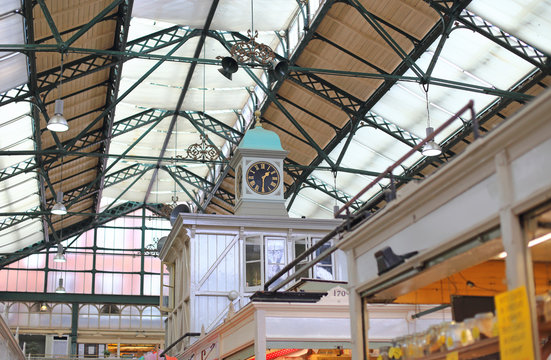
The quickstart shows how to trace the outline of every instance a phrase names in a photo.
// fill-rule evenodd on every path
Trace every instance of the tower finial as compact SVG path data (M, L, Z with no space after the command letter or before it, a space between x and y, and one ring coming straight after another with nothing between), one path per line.
M256 110L254 111L255 121L255 127L259 127L262 128L262 126L260 118L261 114L260 110Z

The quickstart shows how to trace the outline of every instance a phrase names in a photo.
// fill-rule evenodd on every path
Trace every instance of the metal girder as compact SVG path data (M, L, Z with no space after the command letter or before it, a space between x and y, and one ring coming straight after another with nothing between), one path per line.
M87 124L85 128L76 136L75 140L69 142L68 147L70 147L76 142L78 138L87 133L94 125L100 121L113 110L116 105L120 102L127 96L153 72L166 61L166 58L171 55L179 49L186 42L181 42L183 43L176 44L163 58L158 61L137 80L122 94L118 96L108 105L104 111Z
M29 69L29 90L33 95L35 101L31 103L33 131L33 136L35 143L35 149L42 150L42 142L40 124L40 112L44 110L43 105L38 95L36 69L36 54L27 54ZM24 0L23 5L26 41L29 44L35 44L33 13L33 0ZM44 182L41 177L38 177L40 202L38 209L42 211L46 211L46 188ZM42 229L44 236L48 233L49 225L53 230L53 226L50 218L43 217L42 222ZM38 155L34 157L34 164L43 170L43 159ZM55 143L59 143L58 137L54 136ZM11 223L10 226L16 225ZM46 115L45 119L49 118Z
M499 113L503 109L510 105L514 100L511 99L499 98L478 113L478 120L479 126L481 126ZM469 120L459 129L453 134L448 137L441 145L443 152L452 147L465 139L465 137L472 133L472 125ZM547 74L537 70L530 74L514 86L513 90L521 92L527 91L547 76ZM433 165L430 158L425 157L419 160L417 163L406 169L402 175L409 177L416 177L428 166ZM385 199L381 191L366 202L373 208L375 208ZM395 186L399 187L407 182L397 178ZM366 210L364 208L360 210Z
M549 75L551 69L549 55L531 45L526 43L519 39L471 12L463 8L459 15L454 19L464 27L478 33L506 49L545 72ZM425 0L429 5L443 15L449 16L454 9L446 2L434 1Z
M71 237L77 234L90 229L95 226L98 226L118 217L125 215L144 206L144 203L128 202L117 206L96 216L95 218L91 217L85 220L67 227L63 229L63 237L56 241L57 233L49 236L45 236L46 240L34 244L3 257L0 260L0 269L1 269L8 265L25 257L50 247L57 245L58 242Z
M119 6L119 4L126 0L114 0L85 25L74 34L67 40L64 43L65 46L69 46L77 40L83 35L91 28L99 22L112 11L115 7ZM131 6L132 2L129 4L131 8Z
M91 304L112 304L145 305L159 305L159 296L153 296L117 295L106 295L84 294L70 294L72 293L63 294L39 292L34 293L26 292L2 292L0 295L0 301L34 302L56 303Z
M339 167L333 168L326 166L316 166L302 165L292 162L287 159L285 165L284 163L284 168L289 170L290 175L295 176L306 170L311 171L325 171L349 173L360 175L375 177L382 175L378 172L366 170L343 167ZM394 175L394 179L401 179L409 181L415 178L398 175Z
M195 194L192 195L186 188L179 180L177 176L167 167L165 166L161 166L161 168L169 174L175 182L186 194L193 202L202 213L205 210L196 198Z
M434 77L426 78L422 78L392 74L383 74L360 72L341 70L314 68L306 68L293 66L289 66L290 73L298 72L302 74L322 74L347 77L351 77L375 79L383 80L387 83L395 83L396 81L413 82L421 84L427 83L427 84L478 93L510 98L520 101L527 101L533 99L532 95L505 90L473 84Z
M382 131L410 147L415 147L422 139L410 132L392 123L385 119L381 116L374 113L369 110L362 119L366 126L372 127Z
M127 167L107 175L105 177L104 187L108 187L119 183L127 180L131 178L145 173L153 168L153 165L147 164L149 165L139 164L134 164Z
M168 46L185 42L194 36L199 35L197 30L176 26L127 42L126 51L90 49L86 53L90 54L80 59L64 64L63 74L63 82L67 83L92 73L110 68L118 64L123 61L153 52ZM59 82L59 69L53 68L37 74L38 91L41 93L46 91L50 91L56 87ZM16 88L0 94L0 106L13 102L20 101L27 99L33 95L28 89L27 85L21 85ZM60 51L55 47L48 45L41 46L31 44L27 44L18 51L33 52L33 45L37 51L41 50L46 51ZM155 59L162 59L164 55L159 55L152 57ZM68 47L66 51L71 52L72 47ZM138 49L140 53L133 53Z
M141 177L145 174L147 170L141 172L137 174L136 178L121 192L118 195L104 210L105 211L107 210L117 203L122 196L133 187L135 183L139 181ZM151 169L150 167L148 170ZM99 194L98 197L100 196ZM99 199L98 202L99 204Z
M337 87L316 75L308 72L292 71L288 74L288 79L302 87L308 90L335 105L350 115L355 116L360 108L362 101L354 96Z
M0 93L0 107L7 104L14 102L22 101L27 99L31 97L32 95L28 88L27 84L23 84L13 89L3 92L5 93Z
M364 7L360 1L356 0L348 0L348 4L356 9L366 21L381 37L387 44L402 60L418 77L423 78L425 77L423 71L415 62L406 51L401 48L401 47L385 29L380 23L376 17ZM414 42L412 40L413 46L417 45L420 41ZM409 37L408 40L412 41Z
M158 123L163 119L160 118L156 121L142 134L121 154L121 156L111 163L103 172L99 173L97 177L93 181L86 185L80 190L79 194L70 200L66 206L69 207L81 198L89 195L89 192L92 187L111 169L129 152L154 128L156 127Z
M1 182L15 176L35 170L38 166L36 165L36 161L34 157L24 160L9 167L0 170L0 182Z
M310 174L307 179L301 184L301 190L308 187L318 190L344 204L348 202L353 197L343 191L338 189L322 180ZM287 160L288 166L285 167L286 172L294 178L299 178L301 170L299 170L299 167L293 167L293 165L298 165L291 162ZM361 206L361 201L357 201L352 206L355 210ZM294 197L287 206L287 211L291 208Z
M294 102L278 94L276 95L279 100L284 102L307 114L313 118L332 128L336 133L342 130L342 129L335 125L318 115L308 110Z
M174 111L175 113L172 118L159 155L159 159L163 157L165 152L179 113L183 104L184 99L188 91L197 63L197 61L192 62L188 71ZM212 21L216 12L218 6L219 0L213 0L210 6L205 23L201 31L199 40L194 52L194 58L199 57L202 49ZM152 176L144 198L144 203L146 202L150 194L162 160L158 159L156 167Z
M300 74L309 86L305 88L318 94L323 94L322 96L348 113L361 119L366 115L371 108L395 83L399 79L393 79L389 78L365 101L360 101L341 92L335 92L335 87L326 82L321 83L316 79L309 76L312 74ZM440 34L438 25L432 28L419 43L414 48L408 57L414 61L423 54L430 45L437 39ZM352 116L340 133L339 133L328 143L324 149L329 154L353 128L354 121ZM300 188L300 184L307 179L313 170L304 170L300 176L290 188L285 193L285 198L297 195ZM388 76L401 77L408 70L408 66L404 61ZM317 166L324 160L319 156L312 161L310 165ZM299 81L298 74L295 80L299 85L304 81ZM396 132L390 132L389 135L396 136ZM291 74L293 74L293 69L291 66Z
M0 231L2 231L10 227L14 226L27 220L32 219L37 217L38 216L34 215L36 212L40 212L41 210L40 205L28 210L28 214L25 214L25 213L12 216L3 218L0 222Z
M334 104L353 117L358 116L362 101L325 80L313 74L307 73L292 72L288 75L290 80L320 97ZM360 119L370 126L382 131L410 147L413 147L422 140L412 133L392 123L378 115L369 111Z
M200 111L186 111L189 120L219 136L235 145L237 145L243 136L244 134L230 126L205 113Z
M166 157L161 158L154 156L139 155L117 154L109 154L93 152L66 151L54 150L41 150L43 151L32 150L0 151L0 156L21 156L36 155L38 154L48 158L48 161L56 159L62 155L67 156L93 157L106 158L123 159L141 161L157 161L159 158L163 162L178 163L185 164L183 163L204 164L227 164L229 161L213 160L191 159L184 158Z
M168 116L172 115L172 112L168 111L153 109L149 109L120 120L114 123L110 139L150 124L158 122ZM75 151L100 144L108 139L102 139L101 130L94 130L83 136L69 149L63 152L55 151L39 151L29 152L28 155L35 155L40 154L48 159L44 162L43 167L47 169L63 155L96 156L102 154L87 153L83 152L77 153ZM34 159L31 158L4 169L0 170L0 182L23 173L34 171L39 168ZM9 152L5 155L21 155L21 153ZM106 157L111 156L106 154Z
M342 52L346 54L368 66L374 69L378 72L382 74L388 74L386 71L374 64L366 60L362 57L357 55L353 52L332 41L329 39L318 33L314 33L313 40L319 40L324 42L328 44Z
M211 193L218 198L233 208L234 204L234 195L219 187L215 190L215 184L207 180L203 177L197 175L181 166L167 166L167 171L172 174L176 177L193 186L198 189L210 194ZM207 206L202 206L205 208Z
M83 28L86 24L82 25L67 29L59 32L60 35L64 35L69 33L73 33ZM49 40L54 39L54 35L50 35L39 39L36 39L35 42L37 44L41 44L46 42ZM112 14L102 18L98 23L104 21L112 20L116 18L117 14Z
M41 72L37 74L37 89L39 93L42 93L50 91L56 88L59 84L61 75L64 84L79 79L83 77L102 70L107 69L116 64L112 57L107 55L89 55L80 59L64 64L63 69L63 74L60 74L60 68L54 68Z
M44 0L37 0L38 3L41 9L46 21L55 40L58 45L62 45L63 41L52 17L49 11L49 10L44 2ZM32 21L32 18L27 20Z
M115 108L111 105L116 102L118 95L122 73L124 58L117 58L120 62L110 69L110 73L108 86L106 107L113 109L106 114L102 129L102 137L108 139L111 137L115 113ZM133 4L133 0L122 0L118 11L116 36L114 48L124 50L126 46ZM98 172L104 175L97 186L99 191L95 201L94 207L96 212L99 212L102 194L104 186L105 174L103 171L107 166L107 158L103 158L98 164ZM89 24L95 19L99 19L105 15L121 2L121 0L116 0L93 19ZM102 145L100 152L109 153L111 140L106 140ZM68 40L68 44L74 39L86 31L86 26Z
M128 42L126 48L126 52L147 54L178 43L187 41L192 36L196 36L200 35L200 30L190 29L189 28L176 25L150 34Z

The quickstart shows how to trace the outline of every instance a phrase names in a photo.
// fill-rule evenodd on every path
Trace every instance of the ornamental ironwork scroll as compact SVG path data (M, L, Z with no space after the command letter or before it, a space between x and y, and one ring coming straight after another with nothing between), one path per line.
M213 145L207 143L208 137L207 135L201 135L201 142L190 145L186 150L186 156L178 155L175 156L175 159L190 160L208 161L212 161L216 160L219 156L219 150Z
M274 60L275 56L274 51L268 46L262 43L259 43L255 40L258 36L258 31L255 31L253 35L249 29L247 33L250 39L246 41L239 41L234 44L230 50L231 56L237 61L241 63L248 62L256 62L263 65L267 65Z

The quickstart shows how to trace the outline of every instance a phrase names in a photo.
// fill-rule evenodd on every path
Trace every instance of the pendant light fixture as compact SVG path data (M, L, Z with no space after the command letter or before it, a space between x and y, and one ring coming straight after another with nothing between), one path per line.
M60 190L56 192L56 202L53 206L51 210L51 213L57 215L63 215L67 214L67 210L63 202L63 192L64 191ZM63 176L63 157L61 157L60 175L61 179L60 183L60 187L62 186Z
M59 279L59 283L57 284L59 284L55 291L57 293L65 293L66 291L63 285L63 279L61 276Z
M66 262L66 259L64 254L63 251L64 250L62 245L60 244L58 244L57 253L53 260L53 261L58 262Z
M429 157L435 156L439 156L442 152L441 147L432 139L423 146L422 151L422 155ZM427 115L427 120L426 137L430 136L435 130L431 127L430 120L429 100L428 97L428 84L423 84L423 88L425 92L426 101Z
M64 215L67 213L67 209L63 203L63 194L62 190L57 192L56 202L52 208L50 213L57 215Z
M64 104L61 98L62 92L61 94L63 71L63 55L62 53L61 58L60 75L59 79L58 96L59 99L55 100L55 105L54 116L51 117L47 125L47 129L54 132L63 132L69 129L68 123L63 114L63 110Z

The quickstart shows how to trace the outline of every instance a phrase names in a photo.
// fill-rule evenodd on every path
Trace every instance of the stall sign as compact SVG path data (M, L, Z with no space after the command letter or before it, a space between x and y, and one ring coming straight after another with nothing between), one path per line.
M499 340L501 360L535 360L532 339L532 329L530 312L526 288L523 286L513 290L502 293L495 296L495 303L498 322Z

